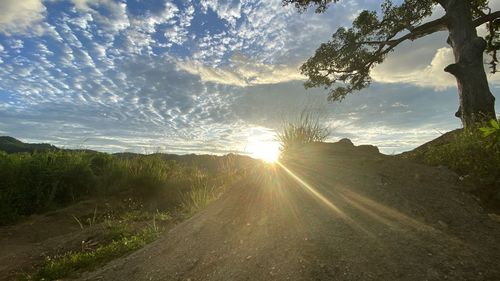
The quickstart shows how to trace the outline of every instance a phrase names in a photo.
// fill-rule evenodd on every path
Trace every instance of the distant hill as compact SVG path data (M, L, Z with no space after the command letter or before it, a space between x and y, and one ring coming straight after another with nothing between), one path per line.
M149 155L148 156L160 155L163 158L169 160L173 160L179 163L200 168L210 172L217 172L221 166L227 165L231 165L234 167L246 167L255 164L256 160L247 156L232 154L222 156L212 155L204 155L190 154L182 155L162 153L158 153ZM40 152L52 150L79 151L90 153L98 153L97 151L85 149L62 149L50 144L42 143L41 144L25 143L19 140L9 136L0 136L0 151L4 151L8 153L17 153L26 152L30 153L36 151ZM145 156L141 154L127 152L111 154L117 157L124 158L131 158Z
M19 140L9 136L0 136L0 151L4 151L8 153L30 152L39 151L56 150L60 149L55 146L44 143L35 144L29 143L25 143Z
M154 153L147 156L160 156L164 159L168 160L172 160L185 165L197 167L204 170L211 172L215 172L219 171L221 167L229 165L229 166L239 168L248 167L253 165L259 161L248 156L236 154L229 154L221 156L204 154L200 155L196 154L188 154L182 155L163 153ZM141 157L145 155L133 153L128 152L122 153L116 153L112 155L123 158L128 158Z

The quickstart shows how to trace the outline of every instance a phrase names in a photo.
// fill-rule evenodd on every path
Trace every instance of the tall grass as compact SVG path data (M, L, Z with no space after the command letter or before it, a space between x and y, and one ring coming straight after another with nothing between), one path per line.
M18 216L27 215L77 200L90 192L95 185L95 178L89 163L91 156L80 152L69 153L55 152L50 152L29 154L25 153L19 154L12 154L0 153L0 224L13 220Z
M67 205L86 197L113 194L123 191L132 191L138 196L143 196L147 199L163 200L162 204L168 206L180 206L182 193L189 192L199 185L200 179L208 179L208 175L199 169L178 164L174 161L162 159L161 155L139 156L128 158L122 158L102 153L58 151L48 151L50 152L10 154L0 152L0 224L5 224L13 222L19 217L41 212Z
M321 119L318 114L308 109L303 109L296 118L284 121L281 129L277 134L277 139L281 144L280 151L281 149L281 155L285 157L292 155L305 144L317 142L324 142L330 133L329 129L321 124Z

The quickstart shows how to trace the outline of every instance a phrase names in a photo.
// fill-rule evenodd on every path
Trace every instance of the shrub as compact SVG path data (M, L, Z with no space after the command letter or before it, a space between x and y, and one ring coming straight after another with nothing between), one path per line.
M489 142L488 145L489 146L496 150L496 152L500 152L500 125L498 120L494 119L490 120L491 121L478 129L483 133L483 135L487 140Z
M295 119L284 122L281 129L277 134L277 139L281 144L280 151L281 149L281 155L285 157L296 152L296 150L308 143L323 142L330 135L329 129L321 124L319 116L310 110L305 109L301 111L300 115Z
M491 139L487 138L483 135L484 130L476 128L465 129L454 138L451 142L437 146L430 147L426 153L424 159L428 164L437 165L443 165L448 167L462 176L467 176L474 184L478 184L483 187L496 187L500 186L500 153L497 145L492 145Z

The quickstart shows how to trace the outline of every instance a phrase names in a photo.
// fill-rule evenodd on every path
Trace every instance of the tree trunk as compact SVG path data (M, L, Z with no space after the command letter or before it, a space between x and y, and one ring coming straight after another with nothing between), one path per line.
M455 59L455 63L446 67L445 71L450 73L456 77L460 104L458 110L455 115L461 119L464 127L472 126L481 121L496 118L494 106L496 100L490 91L483 63L483 54L486 47L486 43L484 39L477 36L476 28L473 23L470 4L470 0L449 0L442 4L446 11L447 23L449 33L448 44L452 47Z

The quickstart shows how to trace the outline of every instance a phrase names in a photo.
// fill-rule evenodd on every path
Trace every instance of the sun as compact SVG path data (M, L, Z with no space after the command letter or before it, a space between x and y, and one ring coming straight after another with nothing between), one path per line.
M252 157L256 158L261 159L268 163L274 163L278 161L280 153L280 146L278 142L272 141L255 141L247 144L247 151L250 155Z

